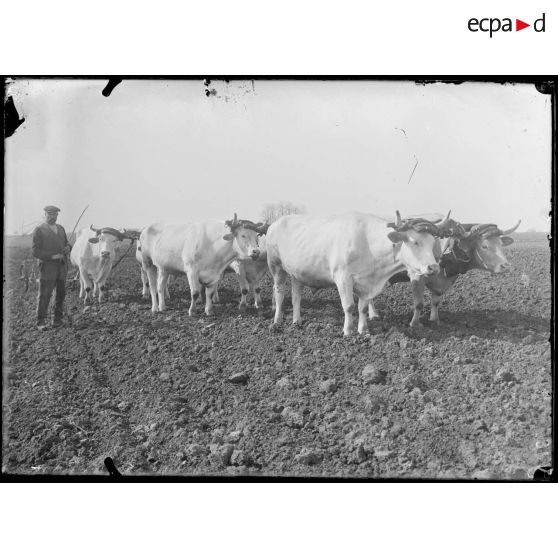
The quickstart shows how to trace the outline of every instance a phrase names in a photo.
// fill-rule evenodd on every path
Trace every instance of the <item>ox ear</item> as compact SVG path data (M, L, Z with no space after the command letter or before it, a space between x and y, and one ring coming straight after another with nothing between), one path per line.
M398 243L403 242L408 238L406 234L406 233L395 231L390 231L387 236L392 242L397 244Z
M234 239L234 235L235 234L229 233L223 236L223 240L228 241L230 241Z
M507 246L513 243L514 241L515 240L511 237L506 236L502 236L501 239L503 246Z
M94 236L96 237L89 238L88 241L89 242L93 244L95 244L99 242L99 240L98 236Z

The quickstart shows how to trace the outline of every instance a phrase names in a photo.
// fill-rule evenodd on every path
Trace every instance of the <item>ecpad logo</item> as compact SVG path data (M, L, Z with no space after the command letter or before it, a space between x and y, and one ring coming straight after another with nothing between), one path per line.
M472 18L468 20L468 29L472 32L489 32L489 36L491 39L493 34L499 31L506 32L513 32L512 18L484 18L480 19ZM532 27L535 32L545 32L545 13L543 13L541 17L535 20ZM515 19L515 32L520 31L528 27L532 25L519 19Z

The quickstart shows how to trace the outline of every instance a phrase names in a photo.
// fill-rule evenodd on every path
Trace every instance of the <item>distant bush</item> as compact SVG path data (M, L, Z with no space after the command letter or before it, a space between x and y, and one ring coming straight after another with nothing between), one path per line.
M305 209L301 206L297 206L291 202L287 201L281 201L279 202L271 203L264 205L259 219L269 224L272 223L282 216L293 214L300 214L305 213Z

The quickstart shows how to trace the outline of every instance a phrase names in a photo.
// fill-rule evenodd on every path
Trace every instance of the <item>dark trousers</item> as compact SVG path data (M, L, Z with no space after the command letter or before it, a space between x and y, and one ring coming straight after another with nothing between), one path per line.
M38 323L46 321L49 303L54 289L56 289L55 305L54 310L54 320L61 320L63 315L63 305L66 293L65 278L61 279L53 279L49 280L41 279L39 283L39 288L37 312L37 317Z

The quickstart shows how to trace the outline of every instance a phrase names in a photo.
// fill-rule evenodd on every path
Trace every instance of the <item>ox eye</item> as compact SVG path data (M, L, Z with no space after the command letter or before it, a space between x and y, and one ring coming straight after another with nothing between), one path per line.
M485 250L489 249L488 248L488 246L486 245L482 245L482 249Z

